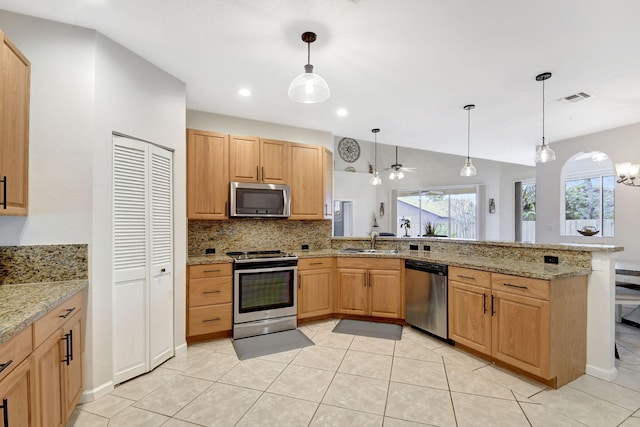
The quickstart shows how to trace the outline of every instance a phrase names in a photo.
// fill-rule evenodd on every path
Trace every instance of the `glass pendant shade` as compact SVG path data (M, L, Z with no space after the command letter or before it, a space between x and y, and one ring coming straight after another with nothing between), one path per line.
M543 143L537 145L536 149L535 160L536 163L544 163L554 161L556 160L556 154L548 145L543 142Z
M377 186L382 184L382 181L377 170L373 173L375 174L370 178L369 183L374 186Z
M392 170L389 175L389 179L391 180L395 180L396 178L399 180L403 179L404 178L404 174L402 171L398 170L399 171L393 170Z
M317 103L322 102L329 98L330 94L330 90L328 84L320 75L313 73L313 66L309 64L305 66L305 73L298 75L291 83L289 87L288 94L291 99L297 102L304 103Z
M460 172L460 176L469 177L474 176L478 173L475 167L472 163L471 159L468 158L465 164L462 168Z

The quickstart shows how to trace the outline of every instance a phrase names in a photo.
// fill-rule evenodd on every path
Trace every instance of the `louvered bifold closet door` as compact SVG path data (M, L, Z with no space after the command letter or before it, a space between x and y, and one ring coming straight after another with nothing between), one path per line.
M150 209L151 243L149 302L150 369L153 369L173 355L173 227L172 208L173 204L172 195L172 153L159 147L150 145Z
M148 197L148 144L140 141L114 136L113 141L113 312L113 325L114 383L119 383L148 371L148 303L147 274L149 262L148 257L148 222L149 218Z

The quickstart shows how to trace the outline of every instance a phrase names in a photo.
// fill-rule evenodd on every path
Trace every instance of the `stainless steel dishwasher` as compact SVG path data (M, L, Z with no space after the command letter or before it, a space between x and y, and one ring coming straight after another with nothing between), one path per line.
M422 261L407 259L405 263L406 309L406 321L417 328L448 341L448 294L447 285L448 267L445 265Z

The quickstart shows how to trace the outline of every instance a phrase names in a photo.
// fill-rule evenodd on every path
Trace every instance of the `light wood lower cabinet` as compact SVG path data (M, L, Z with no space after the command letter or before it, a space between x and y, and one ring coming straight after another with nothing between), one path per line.
M33 424L32 417L34 402L33 359L31 355L32 349L32 326L28 328L8 341L0 345L0 420L6 420L10 426L29 426Z
M298 263L298 276L297 315L298 319L302 319L330 314L333 312L332 296L333 292L333 258L320 258L300 259Z
M337 258L337 313L370 316L392 318L402 318L402 307L403 283L401 275L401 259L364 258Z
M188 338L215 333L228 331L232 330L232 263L222 263L220 264L196 265L188 267L187 332Z
M41 426L54 426L65 425L76 405L82 392L82 369L83 347L82 313L83 293L80 292L34 323L34 344L36 348L33 355L34 361L35 395L35 424Z
M559 388L584 373L586 362L586 332L587 276L550 280L542 280L454 267L449 267L449 337L457 343L536 376Z

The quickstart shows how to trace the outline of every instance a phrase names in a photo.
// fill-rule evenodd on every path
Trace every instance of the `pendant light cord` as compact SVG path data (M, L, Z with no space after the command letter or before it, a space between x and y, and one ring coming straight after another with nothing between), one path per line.
M312 44L308 41L307 40L308 50L308 60L307 65L310 65L310 44Z
M470 108L466 111L468 111L468 151L467 162L469 162L470 158L470 114L471 108Z
M542 80L543 89L542 92L542 144L544 147L545 143L545 80Z

